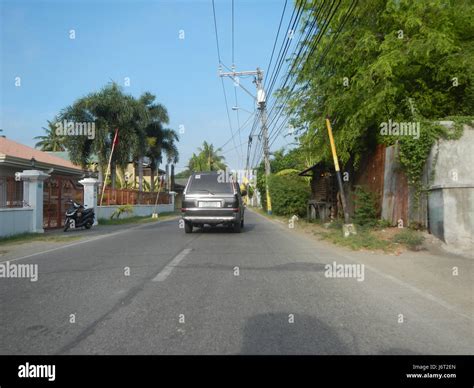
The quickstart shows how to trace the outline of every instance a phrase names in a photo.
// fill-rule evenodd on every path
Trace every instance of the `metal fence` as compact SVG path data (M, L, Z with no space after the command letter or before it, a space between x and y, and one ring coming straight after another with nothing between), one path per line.
M138 190L126 189L113 189L107 186L104 191L104 195L102 203L103 206L120 205L135 205L139 204L144 205L154 205L157 200L158 192L139 192ZM160 192L159 195L157 204L171 204L171 196L166 192ZM98 204L100 204L100 197L103 191L99 190L98 200Z
M43 201L43 224L45 229L55 228L59 228L64 225L65 213L68 207L70 207L68 201L73 200L80 203L83 203L83 187L78 182L76 178L70 177L53 175L44 182Z
M23 189L23 181L16 181L13 176L5 176L0 178L0 208L14 208L23 207L24 202Z

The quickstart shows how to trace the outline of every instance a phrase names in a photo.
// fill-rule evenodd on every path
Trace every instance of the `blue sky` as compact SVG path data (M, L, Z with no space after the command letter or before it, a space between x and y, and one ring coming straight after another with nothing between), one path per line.
M217 58L211 0L153 1L17 1L1 1L0 28L1 77L0 102L0 126L7 137L31 146L36 142L32 138L43 133L41 128L63 108L79 97L99 89L113 80L124 86L126 76L130 78L130 86L124 88L124 92L137 96L146 91L152 92L167 108L171 120L170 127L178 131L180 124L185 126L179 145L180 155L177 171L181 171L192 153L205 139L220 147L231 137L220 79L217 75ZM251 70L259 66L266 71L285 0L235 0L235 64L237 70ZM231 0L216 0L216 11L222 61L231 67ZM244 168L246 144L236 148L231 142L222 150L231 168ZM254 103L246 93L238 89L239 115L241 125L249 117L245 110L254 111ZM233 82L229 79L224 79L230 108L235 105ZM236 111L230 110L234 132L238 126ZM246 142L251 125L242 130L241 142ZM249 78L241 82L252 91L256 88ZM21 87L15 86L15 77L21 77ZM281 138L272 148L287 144ZM287 21L291 12L291 1L285 15ZM70 39L70 29L75 30L75 40ZM179 30L184 30L184 39L179 39ZM236 135L235 144L239 145L240 141Z

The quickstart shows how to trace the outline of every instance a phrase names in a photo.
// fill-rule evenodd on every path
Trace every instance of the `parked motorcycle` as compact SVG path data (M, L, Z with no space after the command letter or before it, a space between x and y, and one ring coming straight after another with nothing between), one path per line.
M74 228L85 227L86 229L90 229L94 223L95 214L94 209L87 209L82 205L71 200L67 202L72 205L67 210L65 214L66 216L64 228L65 233L69 228L73 229Z

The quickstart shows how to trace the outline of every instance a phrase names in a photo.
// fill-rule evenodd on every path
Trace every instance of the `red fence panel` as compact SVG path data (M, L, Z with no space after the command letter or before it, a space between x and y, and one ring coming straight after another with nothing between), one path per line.
M105 187L102 203L103 206L126 205L155 205L158 194L157 192L139 192L138 190L128 189L113 189L110 187ZM160 191L157 204L171 204L171 195L167 192L161 192ZM102 193L100 192L98 199L98 203L100 206L100 197Z
M23 207L23 199L24 201L23 192L23 181L16 181L13 176L6 176L4 177L0 177L0 208L10 207Z

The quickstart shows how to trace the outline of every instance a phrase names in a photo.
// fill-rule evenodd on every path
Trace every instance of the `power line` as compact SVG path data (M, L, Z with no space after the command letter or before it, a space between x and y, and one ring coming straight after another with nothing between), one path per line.
M281 71L282 65L285 59L290 46L289 41L291 37L288 37L287 41L283 43L276 63L272 74L272 78L267 94L271 99L273 88L279 73ZM288 26L289 29L291 25L291 31L297 28L297 26L302 15L303 7L301 3L295 18L293 21L294 10ZM303 36L303 32L306 30L310 19L308 18L305 24L299 37L298 41L295 46L296 48L300 47L297 57L301 52L300 43ZM305 39L305 41L313 29L319 15L319 13L315 18L310 28L307 32ZM269 113L269 117L273 112L276 105L277 99L273 103ZM272 120L271 124L275 120ZM315 5L313 9L317 6Z
M279 35L285 12L288 0L285 0L285 1L282 13L279 24L275 39L271 55L269 63L267 67L267 75L271 74L269 73L273 58L277 42L278 42ZM264 84L266 87L266 82ZM268 79L267 77L266 81Z
M325 48L314 69L316 72L320 68L327 55L330 50L334 45L344 27L352 14L353 11L357 5L358 0L353 0L348 9L333 38L329 44ZM273 140L271 142L271 146L278 136L280 134L284 124L288 121L288 117L287 120L281 125L279 129L275 132ZM304 63L303 68L307 65L308 61L311 57L316 47L313 45L310 49L310 51L307 57L307 61ZM295 79L295 84L293 85L292 92L295 86L298 79ZM308 84L306 84L305 89Z
M301 46L299 51L288 72L284 82L280 89L284 88L290 78L294 78L294 72L302 63L303 65L298 71L303 71L308 59L312 54L315 48L319 43L325 33L337 10L342 0L339 1L335 9L333 10L334 3L331 4L322 28L319 28L316 39L312 42L312 46L302 54L303 45ZM297 83L297 76L291 89L287 94L285 101L277 108L278 112L276 112L270 124L271 125L278 122L277 118L281 116L282 112L292 93ZM309 31L313 29L316 21L321 12L323 7L321 7ZM276 106L277 102L276 100L271 111L272 113ZM310 36L308 34L305 40Z
M232 0L232 65L234 66L235 63L234 58L234 0Z
M221 82L223 91L226 108L227 116L232 140L234 144L234 146L236 146L235 141L233 129L229 111L228 102L224 83L222 78L221 77ZM243 157L241 155L237 155L241 158Z
M220 54L220 50L218 36L217 23L216 19L215 6L214 0L212 0L213 16L214 20L214 24L216 43L217 48L218 62L221 63L222 63Z
M234 134L234 136L244 128L245 128L247 124L250 120L255 114L255 112L253 112L246 120L241 126L240 125L238 129ZM233 138L231 137L220 147L218 148L224 148L227 144L231 142Z
M219 66L223 66L227 68L222 62L220 53L220 49L218 33L216 13L215 8L215 4L214 0L212 0L213 17L214 25L215 36L216 42L217 54ZM224 98L226 109L227 116L229 127L231 134L231 138L235 146L236 146L235 142L233 129L232 122L229 111L228 101L224 83L221 77L221 82ZM237 155L241 161L243 155L239 155L238 150L237 149ZM232 19L233 17L233 10L232 12ZM232 23L233 25L233 20Z
M321 24L321 23L317 23L320 16L324 9L324 5L326 4L326 0L324 0L322 5L319 9L313 20L310 25L309 29L307 29L310 19L310 18L307 19L304 27L303 28L298 42L299 50L294 52L293 55L295 59L289 67L285 80L280 88L281 89L285 87L289 79L292 74L294 68L295 68L303 61L304 53L302 54L304 46L301 40L306 29L307 31L303 41L304 42L308 40L316 26ZM322 24L323 28L319 28L318 34L321 36L321 32L326 30L324 27L328 25L326 16L326 20ZM275 100L270 113L271 114L276 106L277 100ZM328 17L329 16L334 3L332 3L328 13ZM312 10L313 12L317 6L315 5ZM273 89L273 83L272 86Z
M311 19L312 18L308 17L300 35L293 57L296 58L291 65L284 82L280 89L285 86L293 72L294 68L299 66L304 56L301 55L304 45L314 29L324 7L326 0L324 0L323 4L319 9L312 21L309 29L307 29L308 24ZM268 94L270 96L277 78L278 74L281 70L282 65L290 46L287 41L285 46L280 49L279 60L277 59L272 76L272 81L270 85ZM318 34L321 36L326 29L335 13L335 9L331 16L332 9L334 4L332 4L323 23L323 29L319 28ZM288 98L277 111L274 115L270 124L270 125L274 124L274 127L270 136L271 137L276 128L284 106L288 100ZM276 135L271 144L272 144L287 122L290 117L286 117L281 123L278 128ZM293 22L292 28L296 27L299 21L303 7L301 6L298 10L295 20ZM270 114L274 111L277 105L278 99L276 99L271 109ZM312 9L313 13L316 8L316 4ZM301 40L305 34L303 42ZM291 26L291 19L289 24ZM259 161L261 157L256 160ZM306 29L306 34L304 33Z
M349 19L359 0L353 0L349 7L347 12L334 35L333 39L331 41L326 47L317 64L313 70L318 70L322 64L327 55L330 50L334 45L340 33ZM309 54L305 56L307 57L300 71L303 71L309 60L313 54L320 40L322 35L320 35L316 43L309 47ZM288 92L288 97L285 102L286 104L297 83L297 79L296 78L291 90L289 94ZM326 30L329 24L337 11L337 6L329 21L325 26L324 31ZM276 137L272 140L274 141L281 131L281 125L280 128L276 133Z

